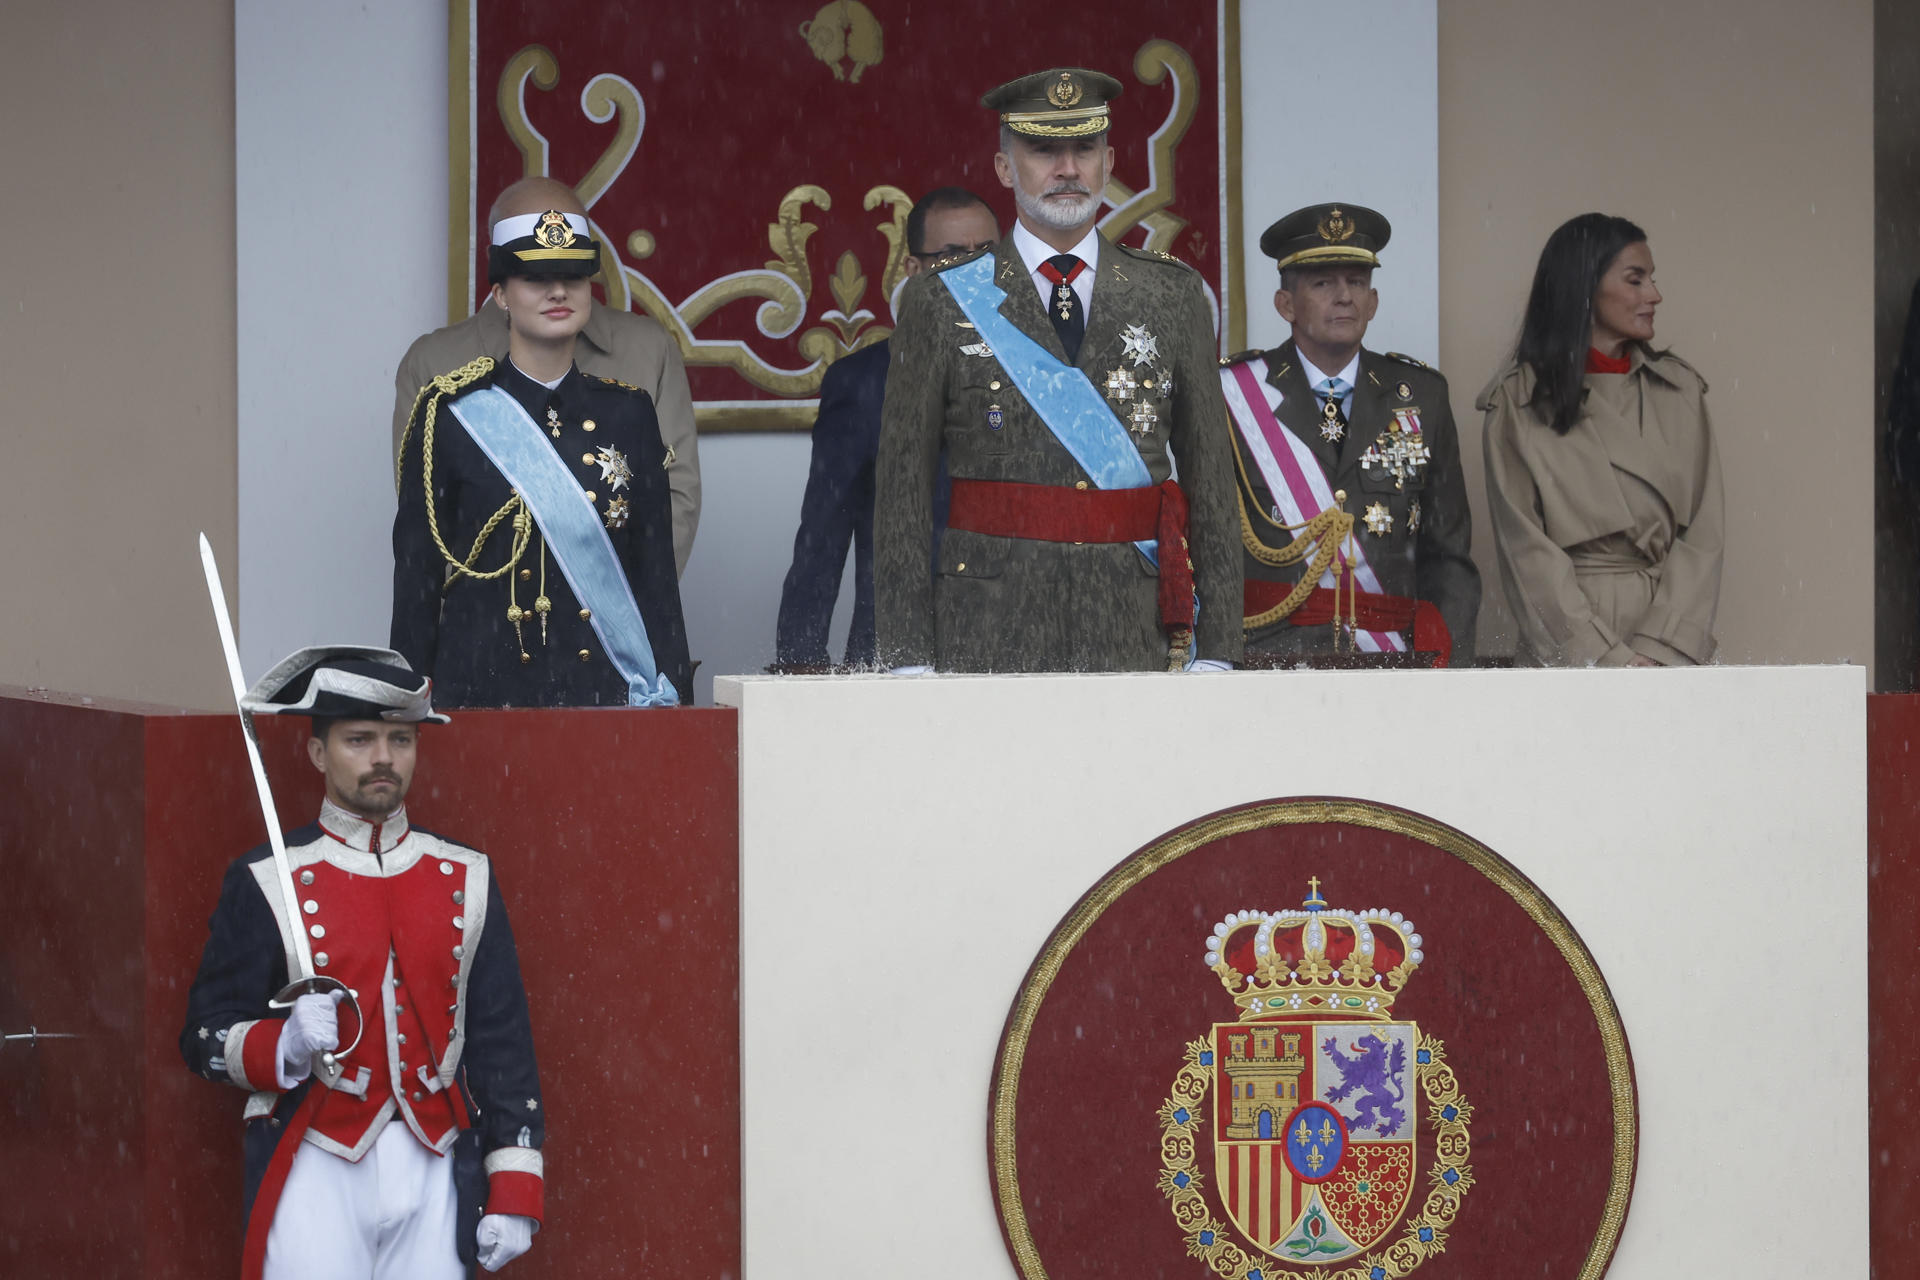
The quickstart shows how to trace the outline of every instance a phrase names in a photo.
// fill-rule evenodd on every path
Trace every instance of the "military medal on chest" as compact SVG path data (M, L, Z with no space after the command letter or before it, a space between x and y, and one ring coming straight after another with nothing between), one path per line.
M1395 409L1392 423L1361 456L1361 468L1370 472L1378 467L1394 479L1396 490L1404 490L1407 479L1420 480L1421 470L1431 459L1421 431L1417 408Z
M552 437L557 438L561 435L562 422L556 408L549 404L546 410L546 423Z
M1158 360L1157 338L1141 325L1128 325L1122 334L1123 348L1123 358L1130 359L1134 367L1149 365Z

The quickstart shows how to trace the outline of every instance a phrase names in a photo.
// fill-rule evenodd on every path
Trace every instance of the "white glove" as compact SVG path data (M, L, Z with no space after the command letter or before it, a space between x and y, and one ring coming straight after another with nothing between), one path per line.
M1223 660L1209 659L1196 659L1190 665L1188 670L1194 672L1223 672L1233 670L1231 664Z
M517 1215L488 1214L482 1217L477 1228L478 1261L487 1271L496 1272L509 1262L525 1253L530 1248L532 1237L538 1226L533 1218Z
M277 1060L280 1089L289 1089L311 1075L314 1055L336 1049L339 1045L336 1006L345 996L344 992L335 990L324 995L308 994L296 999L280 1033Z

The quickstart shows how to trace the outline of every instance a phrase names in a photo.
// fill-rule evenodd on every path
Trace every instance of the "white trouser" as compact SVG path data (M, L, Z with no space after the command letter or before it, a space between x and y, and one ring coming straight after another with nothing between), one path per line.
M350 1162L304 1141L296 1152L269 1233L263 1280L465 1280L455 1247L456 1207L451 1158L439 1156L422 1145L402 1122L389 1122L360 1162Z

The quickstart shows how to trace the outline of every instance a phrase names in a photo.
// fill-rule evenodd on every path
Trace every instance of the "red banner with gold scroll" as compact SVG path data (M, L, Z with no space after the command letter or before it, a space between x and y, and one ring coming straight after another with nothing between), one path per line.
M595 290L605 304L652 315L676 338L686 362L701 430L807 428L830 361L887 336L904 265L906 216L918 195L951 184L977 191L1010 228L1014 202L993 173L998 121L978 101L984 91L1020 75L1066 63L1106 71L1124 83L1110 138L1117 152L1101 226L1109 237L1172 254L1198 268L1216 300L1231 263L1222 227L1219 21L1215 5L1159 5L1140 0L1042 5L1001 0L958 6L911 5L902 0L771 0L727 6L452 0L450 313L457 319L485 296L486 211L497 191L523 175L546 174L574 184L586 206L606 264Z

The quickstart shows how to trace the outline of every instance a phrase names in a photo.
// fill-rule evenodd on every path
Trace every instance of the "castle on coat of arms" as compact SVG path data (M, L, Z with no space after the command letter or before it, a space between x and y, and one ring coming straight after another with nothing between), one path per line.
M1223 1132L1226 1139L1274 1139L1289 1116L1299 1104L1299 1081L1307 1066L1299 1049L1302 1033L1261 1025L1228 1034L1228 1054L1222 1067L1231 1085L1231 1121ZM1249 1040L1253 1045L1252 1055L1247 1054Z

